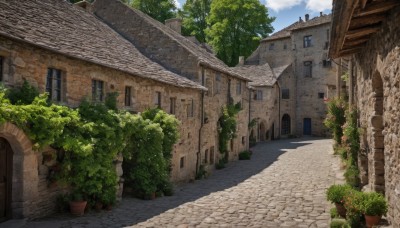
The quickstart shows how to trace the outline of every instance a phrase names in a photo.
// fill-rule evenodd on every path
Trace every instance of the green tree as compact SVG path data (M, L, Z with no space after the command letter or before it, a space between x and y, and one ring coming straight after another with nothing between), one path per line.
M176 6L173 0L132 0L127 2L131 2L131 6L142 11L143 12L147 14L153 18L163 23L168 19L173 18L176 16Z
M271 25L275 18L273 17L269 17L267 8L261 4L259 0L214 0L211 4L211 10L207 20L209 26L206 30L207 38L208 42L217 53L217 57L224 61L228 66L235 66L238 62L238 56L249 56L257 47L261 38L266 36L273 31L273 27Z
M182 9L179 13L183 20L183 29L182 33L187 36L194 36L202 43L206 43L206 37L205 30L207 27L207 22L206 20L211 8L211 4L212 0L187 0L185 4L183 5Z

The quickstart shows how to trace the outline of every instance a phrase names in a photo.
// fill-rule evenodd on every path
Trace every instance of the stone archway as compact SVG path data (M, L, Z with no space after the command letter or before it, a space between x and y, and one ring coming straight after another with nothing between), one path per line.
M7 141L11 148L13 153L12 160L12 174L11 207L11 212L10 214L11 218L20 218L27 217L34 213L34 208L31 208L33 203L38 196L38 184L39 180L38 175L38 167L37 156L32 150L32 144L30 140L23 131L13 124L9 123L5 123L0 126L0 137Z
M372 87L373 91L372 102L373 111L370 120L372 132L371 133L371 152L368 157L369 163L368 167L369 171L369 182L372 190L383 193L385 192L385 176L384 147L384 135L382 134L384 127L384 121L383 117L384 111L383 83L382 78L379 72L375 72L372 78Z
M284 114L282 117L282 125L281 134L283 135L287 135L291 134L291 119L289 115L288 114Z

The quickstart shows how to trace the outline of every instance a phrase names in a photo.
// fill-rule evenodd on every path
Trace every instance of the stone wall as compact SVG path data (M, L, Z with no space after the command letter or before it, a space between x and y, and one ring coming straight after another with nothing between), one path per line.
M281 39L274 40L262 41L260 44L260 57L259 55L260 61L260 65L263 64L268 63L272 68L285 65L292 63L292 46L290 37Z
M282 92L281 92L280 97L280 115L279 119L281 127L280 127L279 131L281 134L282 130L282 119L285 114L289 115L290 119L290 132L288 135L284 135L280 134L282 138L283 137L287 137L290 135L295 135L296 133L296 108L295 110L296 104L296 82L292 66L290 66L284 70L278 80L278 82L280 86L282 91L284 89L288 89L289 91L289 99L284 99L282 96Z
M400 116L399 103L400 105L400 92L399 88L400 76L400 25L398 22L400 18L400 6L391 11L382 27L380 32L375 35L368 41L367 45L360 54L354 56L355 65L354 70L356 80L355 85L354 95L355 102L359 111L359 125L363 129L361 139L361 151L365 151L366 155L360 163L362 172L364 171L363 181L367 189L384 192L389 202L389 207L388 218L394 227L400 227L400 142L399 138L400 130L399 120Z
M329 83L334 82L336 66L332 61L332 67L324 67L324 60L328 59L327 55L328 49L325 47L325 43L330 40L327 36L327 31L330 27L330 24L325 24L315 27L309 27L304 29L292 31L292 41L294 69L296 80L297 99L296 106L296 135L303 135L303 130L304 118L310 118L312 123L311 128L311 135L324 136L327 134L327 130L323 124L326 114L326 105L324 102L324 98L329 92ZM305 77L305 69L304 62L307 61L312 61L312 77ZM312 35L312 46L305 48L303 45L304 36L308 36Z
M161 92L161 108L170 113L171 98L176 99L175 115L181 122L180 130L181 140L174 146L172 170L172 181L177 182L190 180L195 178L200 124L201 91L192 89L182 88L160 83L155 81L135 76L108 68L70 58L28 45L0 37L0 54L4 59L3 82L9 86L21 85L24 79L40 89L40 93L45 91L47 68L61 69L63 79L62 104L74 107L78 105L83 98L91 98L92 88L92 79L104 81L104 93L118 92L118 107L134 112L141 112L148 108L156 106L155 102L156 92ZM37 194L45 197L39 197L27 210L23 215L31 217L43 216L54 211L54 199L59 190L48 188L47 183L48 170L42 167L41 155L37 154L37 165L32 165L40 168L36 172L38 181L33 194ZM125 91L125 86L132 87L131 106L127 107L124 105ZM193 115L188 114L193 99ZM183 156L185 164L181 168L180 161ZM22 181L25 183L29 178L24 176ZM117 169L121 175L121 170ZM40 206L40 210L36 207Z

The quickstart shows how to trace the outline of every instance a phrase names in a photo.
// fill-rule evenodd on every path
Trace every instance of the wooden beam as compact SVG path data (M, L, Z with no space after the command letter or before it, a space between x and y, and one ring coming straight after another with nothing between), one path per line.
M359 39L354 39L348 40L350 39L345 40L344 46L355 46L357 45L366 43L369 39L370 38L361 38Z
M360 3L360 8L363 9L365 8L367 1L368 0L361 0Z
M396 0L390 0L392 1L378 2L373 2L370 4L369 4L363 9L358 8L355 12L354 11L353 17L358 17L370 15L380 13L385 12L389 10L398 5L400 5L400 1Z
M360 48L356 48L352 49L347 49L339 52L339 56L342 57L351 55L357 53L361 52L364 49Z
M370 27L365 27L360 29L352 30L346 32L345 37L347 39L352 39L365 36L378 32L380 30L380 26L368 26ZM342 46L343 48L343 45Z
M360 45L351 46L347 48L343 48L343 49L339 51L343 52L344 50L344 52L350 50L357 49L361 49L365 47L365 45L363 44L358 44Z
M387 17L383 14L375 14L373 15L359 17L352 19L350 25L349 29L352 30L370 25L376 24L381 22L385 20L386 18Z

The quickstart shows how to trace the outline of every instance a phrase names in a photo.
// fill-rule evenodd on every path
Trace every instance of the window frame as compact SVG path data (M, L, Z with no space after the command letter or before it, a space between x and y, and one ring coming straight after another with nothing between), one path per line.
M303 64L303 71L304 77L312 78L312 66L313 62L311 61L304 61ZM305 69L309 68L309 70L307 70ZM306 74L309 73L309 75ZM306 72L307 71L309 72Z
M189 104L187 106L187 117L190 118L194 117L194 99L191 99Z
M125 96L124 103L125 107L130 107L132 104L131 100L132 94L132 86L125 86Z
M306 35L308 36L304 36L303 39L303 47L306 48L313 47L312 40L312 35Z
M97 102L104 102L105 99L104 92L105 85L104 81L97 79L92 79L92 101ZM100 94L98 94L99 92L100 90Z
M238 80L236 83L236 95L241 95L242 93L242 82Z
M154 104L157 108L161 109L162 101L162 96L160 91L156 91L155 94L155 100Z
M282 99L290 99L290 90L288 89L282 89L282 95L281 93Z
M186 161L185 156L182 156L180 159L180 169L186 168L185 167L185 159Z
M175 115L176 113L176 102L177 98L175 97L170 97L170 114L171 114Z
M63 100L63 83L64 85L63 79L63 75L62 70L56 68L50 67L48 68L47 69L46 82L45 91L50 94L49 95L49 99L53 101L60 102L64 101Z
M325 93L323 92L318 92L318 98L320 99L324 99L325 97Z
M261 90L256 90L255 93L254 100L258 100L259 101L263 100L263 91Z

